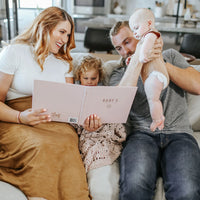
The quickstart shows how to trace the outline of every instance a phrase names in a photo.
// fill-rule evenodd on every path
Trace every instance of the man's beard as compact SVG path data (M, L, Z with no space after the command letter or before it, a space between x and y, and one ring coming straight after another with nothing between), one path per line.
M123 57L121 57L120 66L127 66L126 60L134 54L134 52L130 52L130 54L129 52L125 58Z

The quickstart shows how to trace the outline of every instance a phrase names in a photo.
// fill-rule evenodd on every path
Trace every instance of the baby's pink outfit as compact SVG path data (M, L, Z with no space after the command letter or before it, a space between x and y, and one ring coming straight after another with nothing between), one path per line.
M90 132L80 127L77 128L77 131L80 136L79 141L79 147L86 171L87 172L92 169L98 168L103 166L112 164L119 156L121 154L122 146L122 142L125 141L126 137L126 133L125 128L122 124L104 124L98 129L94 132Z

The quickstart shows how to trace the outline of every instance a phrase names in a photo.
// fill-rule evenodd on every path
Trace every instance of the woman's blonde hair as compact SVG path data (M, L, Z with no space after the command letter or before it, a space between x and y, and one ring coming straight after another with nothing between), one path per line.
M80 81L80 78L81 74L85 73L90 70L95 69L99 74L99 82L102 82L104 79L104 70L102 64L102 60L99 58L88 55L86 56L84 56L80 63L81 64L78 64L77 68L74 73L75 82L76 81Z
M49 54L50 34L59 22L68 20L71 25L71 33L69 37L69 39L66 45L63 45L55 56L59 59L66 61L70 64L70 68L69 73L72 69L72 58L70 54L70 49L75 48L74 33L74 23L70 15L64 10L60 8L56 7L49 7L42 11L35 19L30 27L24 32L16 37L12 42L13 43L20 43L29 44L33 46L33 53L34 51L36 61L37 61L43 71L43 66L45 59L48 55Z

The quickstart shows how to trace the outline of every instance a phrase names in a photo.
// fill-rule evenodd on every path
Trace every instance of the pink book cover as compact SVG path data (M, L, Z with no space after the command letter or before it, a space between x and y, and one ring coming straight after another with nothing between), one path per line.
M92 114L95 114L101 118L102 123L124 123L127 121L128 115L136 93L138 87L132 87L126 86L122 87L116 86L86 86L71 84L53 82L47 81L35 80L34 83L33 96L32 105L33 109L46 108L51 117L52 121L56 121L74 123L80 124L82 125L87 117Z

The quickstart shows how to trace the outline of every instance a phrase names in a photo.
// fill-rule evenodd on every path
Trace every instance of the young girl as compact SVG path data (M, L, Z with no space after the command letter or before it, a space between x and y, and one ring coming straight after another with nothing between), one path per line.
M119 174L118 170L119 170L117 159L121 152L122 146L122 142L125 141L126 136L125 127L121 124L103 124L101 127L94 131L88 131L83 127L79 126L75 126L80 137L79 147L85 167L87 174L88 181L90 192L94 200L109 200L118 199L119 187L119 183L118 185L119 178L116 174ZM94 86L101 85L104 78L104 72L101 59L91 56L85 56L80 62L77 67L74 71L74 78L76 83L87 86ZM91 114L90 118L96 118L97 116ZM114 176L111 174L115 174Z
M160 33L155 29L155 19L154 15L151 10L146 8L142 8L136 10L131 16L129 20L129 25L133 32L135 38L139 40L138 46L140 47L140 51L139 58L140 62L147 63L143 67L141 73L142 79L144 83L145 92L146 94L150 109L150 113L153 121L150 128L153 132L157 128L161 130L164 128L164 119L162 103L161 104L160 97L161 91L167 87L169 82L169 77L162 56L158 58L151 61L148 58L149 54L151 51L157 38L160 37Z

